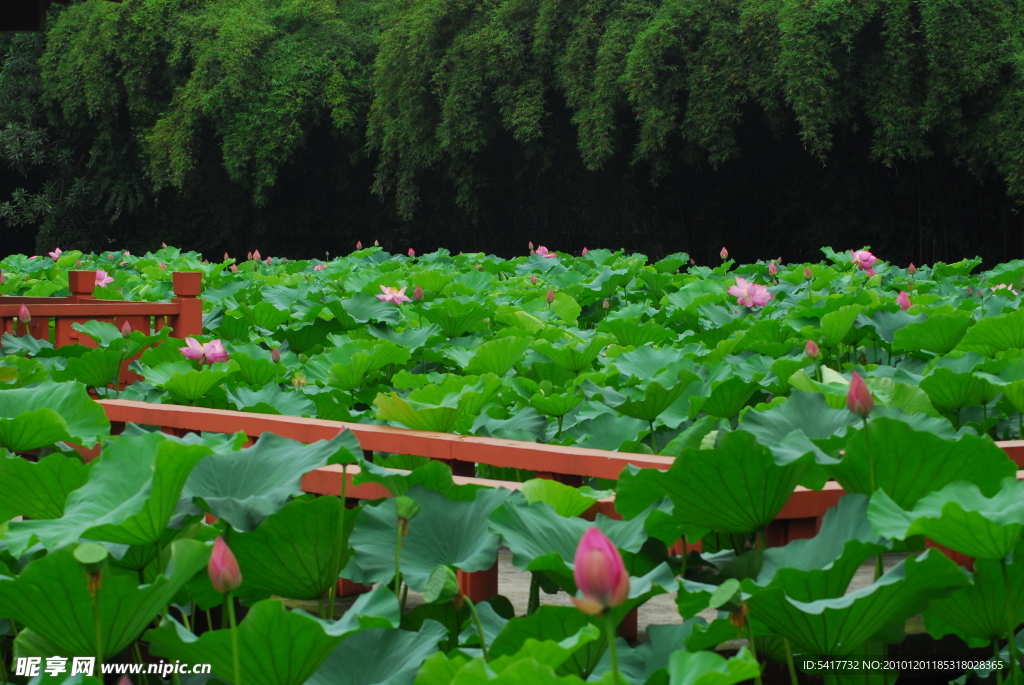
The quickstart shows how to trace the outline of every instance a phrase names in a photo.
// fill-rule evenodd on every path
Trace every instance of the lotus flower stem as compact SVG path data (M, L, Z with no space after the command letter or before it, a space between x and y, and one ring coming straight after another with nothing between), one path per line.
M97 593L92 593L92 605L94 617L96 653L97 665L102 669L103 661L103 643L102 626Z
M998 639L994 639L992 642L994 653L995 660L1001 660L1000 649L999 643ZM1003 679L1001 669L995 669L996 677L996 681L997 685L1002 685Z
M400 564L402 543L403 531L403 523L399 521L397 529L396 541L395 560L394 592L396 599L400 598L401 575L400 570Z
M758 662L758 673L755 679L756 685L762 685L761 673L761 669L755 645L755 639L752 627L749 621L744 618L744 622L746 626L749 637L749 641L750 649L755 661Z
M409 587L407 584L403 584L402 593L400 605L400 616L404 614L408 596Z
M609 654L613 685L619 685L620 681L616 640L617 626L612 616L611 612L606 612L606 623L607 643Z
M469 609L474 621L480 640L481 648L485 662L489 662L489 657L486 644L486 639L482 623L474 603L467 597L463 597L463 600Z
M346 540L345 535L345 530L347 483L347 464L342 463L342 476L340 496L340 504L338 520L338 536L334 552L334 557L332 568L340 566L341 560L345 553ZM335 618L335 597L337 582L337 578L333 578L328 591L329 613L328 618L332 620Z
M789 639L785 637L783 639L783 644L786 656L788 669L790 677L791 685L798 685L798 680L793 659L792 648Z
M1013 618L1011 586L1007 566L1006 557L1001 560L1001 568L1005 593L1006 593L1005 609L1007 625L1007 639L1011 662L1010 670L1011 680L1014 685L1018 685L1019 679L1018 673L1021 667L1020 662L1020 656L1017 649L1014 632L1015 626Z
M531 579L528 604L526 615L531 615L536 612L539 607L540 601L539 593L540 589L539 583L535 575L531 572Z
M653 421L649 421L650 433L651 440L653 449L655 454L659 454L659 450L656 438L655 431L653 424Z
M877 482L875 465L870 443L870 434L868 428L867 416L862 418L864 432L866 449L868 456L871 496L877 489ZM884 573L884 561L882 552L877 552L875 562L874 580L877 581Z
M240 655L236 617L235 613L233 591L230 591L225 594L225 605L227 610L231 635L233 658L234 680L232 685L242 685L240 661Z

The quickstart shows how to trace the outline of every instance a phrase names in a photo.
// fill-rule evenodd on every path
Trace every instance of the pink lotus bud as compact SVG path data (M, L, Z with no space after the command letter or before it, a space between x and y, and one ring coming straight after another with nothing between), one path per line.
M2 271L0 271L0 285L2 285L6 282L5 280L5 276L4 276Z
M130 323L127 321L125 321L122 326L120 330L123 338L127 338L131 336L132 330Z
M413 299L418 302L422 302L424 296L422 286L417 285L414 291L413 295Z
M535 254L536 254L535 250L531 249L530 249L529 253L531 256Z
M263 259L262 258L258 250L254 250L252 254L252 259L256 261L260 261Z
M911 303L910 299L908 295L905 291L901 291L897 297L897 302L900 307L900 309L905 311L911 307Z
M596 615L607 609L622 605L628 597L630 586L630 580L621 556L615 545L597 527L591 527L581 537L574 559L574 581L586 599L573 598L574 603L583 612L590 615Z
M973 289L972 287L968 287L966 292L968 296L973 296Z
M132 681L126 676L127 675L123 676L118 680L117 685L133 685Z
M589 250L585 247L583 247L582 252L582 256L586 256L587 255Z
M529 243L528 241L528 249L531 251L535 250L534 249L534 245L531 240Z
M272 361L275 363L279 363L281 360L281 356L279 348L273 348L271 352Z
M695 259L691 258L689 262L690 265L692 266L696 264Z
M813 277L813 273L810 267L808 265L804 270L804 276L805 280L809 280Z
M379 241L377 240L374 241L374 246L377 247L379 247Z
M357 241L356 245L356 249L358 250L362 250L363 248L361 241Z
M416 254L413 248L409 248L408 252L408 256L411 257L415 257Z
M608 310L610 307L610 303L608 299L604 299L606 300L603 300L602 305L603 309Z
M167 266L165 262L161 262L158 267L162 270L166 270L167 268Z
M917 269L916 266L912 263L911 262L908 268L908 272L911 276L912 275L916 274Z
M272 261L270 257L268 256L265 261L265 262L269 267L272 263Z
M232 264L230 268L231 272L233 273L237 273L238 271L239 270L237 265L236 264Z
M536 275L534 274L532 275L531 276L531 283L532 285L536 285L538 281Z
M247 261L253 259L253 255L252 252L248 252L247 255Z
M81 259L77 259L75 265L77 267L81 267L82 265L82 261Z
M723 261L727 259L728 259L729 254L728 250L724 247L723 247L720 252L720 256Z
M208 565L208 573L214 589L221 593L233 591L241 585L242 577L236 558L222 537L218 536L215 541Z
M166 248L167 246L168 245L164 242L162 242L161 245L162 248Z
M814 340L809 339L806 343L805 348L805 352L808 357L815 360L821 356L820 349Z
M771 276L774 276L778 274L779 270L775 262L769 262L768 271Z
M549 289L546 296L546 300L548 304L554 303L553 302L555 298L555 294L553 290Z
M228 253L226 252L225 252L223 257L223 261L228 261L230 258Z
M27 306L23 304L19 309L18 316L19 321L23 323L29 323L31 320L31 315Z
M872 395L862 377L854 370L848 390L847 397L847 405L849 410L856 415L865 418L870 414L874 406L874 400Z

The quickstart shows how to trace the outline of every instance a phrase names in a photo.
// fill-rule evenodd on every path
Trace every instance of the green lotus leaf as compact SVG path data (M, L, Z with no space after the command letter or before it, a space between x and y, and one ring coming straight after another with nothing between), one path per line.
M488 530L487 518L511 493L502 489L486 489L478 491L472 501L452 501L441 494L416 484L405 493L420 505L420 513L410 524L409 533L402 539L401 570L404 579L411 589L422 593L433 569L439 565L447 565L469 572L486 570L496 562L499 538ZM349 541L356 553L343 575L358 582L367 583L387 582L394 576L397 526L394 497L377 505L364 508Z
M281 309L268 302L259 302L255 306L251 307L244 305L239 305L237 310L250 325L269 330L275 330L287 321L291 316L290 311Z
M321 497L312 500L304 498L294 500L266 519L252 532L231 535L231 548L237 559L245 581L237 594L249 602L274 596L305 600L321 599L335 583L349 559L348 540L362 507L345 511L345 533L340 543L338 534L341 499L336 497Z
M541 644L548 644L546 657L539 657L560 674L573 674L586 678L592 672L605 649L604 641L597 639L601 631L593 625L591 619L574 607L556 606L542 606L531 615L509 620L492 642L489 649L492 660L521 658L524 647L532 643L532 649L536 651ZM561 646L562 650L551 649L555 645ZM586 636L580 641L576 636Z
M964 482L952 483L919 499L911 510L906 511L882 490L874 494L868 509L868 516L876 532L886 537L901 540L913 535L922 534L940 544L977 559L1003 560L1016 547L1024 531L1024 483L1012 477L1003 480L1001 489L989 498L976 484Z
M956 481L967 481L975 484L984 493L991 495L998 491L1004 479L1016 474L1016 464L989 439L966 434L955 440L948 440L929 432L918 431L901 421L880 416L869 421L866 430L857 431L847 444L845 456L838 463L828 464L823 468L849 493L873 494L873 489L881 489L903 508L910 508L926 495Z
M65 383L45 382L33 387L4 390L0 390L0 447L15 451L25 451L50 445L59 441L69 441L90 446L109 434L110 424L102 407L91 399L83 385L72 382Z
M745 646L736 656L727 659L717 654L705 651L697 652L678 651L671 655L669 662L669 685L732 685L755 678L760 674L761 666Z
M904 560L872 584L839 597L803 602L789 597L785 587L775 586L753 594L747 601L750 614L778 635L788 638L795 648L806 654L840 656L855 654L886 626L905 620L921 612L931 600L945 596L971 582L966 572L939 551L932 549L919 556Z
M564 394L551 394L546 396L538 393L533 395L530 399L530 405L543 415L558 417L564 416L584 401L583 396L571 392Z
M270 384L256 390L241 386L227 392L228 399L240 410L260 413L296 416L317 416L317 408L315 402L301 393L292 391L284 391L274 384Z
M630 398L615 407L616 411L622 414L648 422L653 422L673 404L682 394L689 384L684 381L667 388L656 381L652 381L644 386L642 390L634 393Z
M958 312L954 314L939 314L931 316L925 321L911 323L895 331L892 343L893 352L910 351L925 351L940 355L947 354L957 346L974 324L974 320L968 312Z
M423 662L438 651L438 643L447 637L446 627L435 621L425 621L423 627L417 632L394 629L372 629L363 631L344 640L330 655L317 671L306 681L306 685L412 685Z
M394 325L400 321L401 315L398 308L391 303L384 302L374 295L358 292L346 300L328 300L327 306L344 330L352 330L372 321Z
M532 341L528 338L513 336L508 336L486 342L474 348L472 357L465 369L468 374L477 374L492 373L503 378L524 356Z
M648 321L641 324L636 320L624 319L605 319L598 326L599 331L613 335L619 344L625 347L630 346L640 348L648 344L659 345L675 337L674 333L653 321Z
M377 408L377 419L396 422L410 428L417 430L440 432L452 432L461 414L459 407L416 407L394 393L386 394L379 394L374 400L374 404Z
M396 598L386 587L380 587L369 593L361 596L340 620L332 622L316 618L300 610L287 611L281 601L265 600L255 604L238 626L238 637L242 682L252 685L300 685L310 678L346 638L365 630L376 629L392 629L397 627L399 610ZM215 676L230 682L234 679L232 641L229 629L208 631L198 637L172 618L164 618L159 627L144 634L150 645L150 652L158 656L190 663L210 663Z
M416 328L407 328L400 333L385 324L370 324L367 328L368 332L375 337L391 342L411 350L416 350L423 347L434 338L440 335L440 328L433 325L426 325Z
M449 338L459 337L473 330L487 318L493 315L492 310L471 299L461 298L447 298L433 303L430 307L421 308L423 318L440 327L442 333Z
M994 387L988 381L976 374L968 373L956 373L946 368L938 368L933 373L922 380L920 386L929 396L933 404L939 408L956 410L963 407L982 404L987 387Z
M854 323L863 309L860 305L847 305L823 315L820 320L821 344L828 349L833 349L844 340L852 328Z
M558 366L577 375L591 366L602 350L611 342L612 338L602 335L596 335L587 342L578 345L571 342L557 347L550 342L542 339L535 340L532 344L533 349L542 354Z
M366 376L379 370L389 364L405 364L411 357L410 350L387 341L380 341L367 351L357 344L346 345L341 348L336 348L335 352L342 349L352 352L351 357L341 363L336 363L330 366L326 380L327 384L345 390L353 390L362 386Z
M577 488L569 486L554 480L537 478L526 481L520 489L528 503L545 502L560 516L568 518L578 516L582 514L601 498L610 496L610 491L596 491L588 487Z
M695 396L691 399L691 415L694 419L699 412L703 411L709 415L718 418L730 419L736 417L757 390L757 383L746 381L738 376L732 376L714 386L707 397Z
M1009 350L1016 350L1024 348L1024 311L1018 309L1010 313L997 316L986 317L980 320L970 330L962 341L961 349L974 350L990 354L997 352Z
M52 552L32 562L15 578L0 577L0 615L12 618L49 642L64 656L96 655L96 626L86 576L80 563L73 557L73 545ZM207 565L210 548L195 540L180 540L170 544L170 562L163 573L147 584L140 585L134 574L112 573L108 567L103 571L103 581L97 593L105 659L118 654L133 643L187 582Z
M343 431L329 441L320 441L307 445L272 434L264 434L253 446L243 449L223 449L207 456L192 472L183 490L184 495L201 499L210 513L227 522L239 532L253 531L264 518L278 511L290 498L301 494L301 478L308 472L326 465L351 452L352 437L349 431ZM350 455L342 460L349 461Z
M846 434L848 427L857 423L860 419L847 410L832 408L821 393L793 390L789 398L780 404L764 411L747 411L740 419L740 428L756 436L760 443L768 446L780 458L797 458L811 451L821 457L826 456L812 440L825 440Z
M626 377L633 377L643 380L653 379L658 373L679 363L679 355L677 351L665 348L661 349L646 345L635 350L618 355L611 360L610 364Z
M805 474L813 465L813 458L809 455L778 464L771 451L759 444L753 435L744 431L735 431L723 435L718 448L705 450L691 448L684 450L667 471L629 467L620 474L615 508L627 518L632 518L663 498L668 496L674 504L672 519L682 528L697 534L709 530L731 533L751 533L762 529L773 521Z
M229 374L225 371L204 370L198 371L193 369L183 373L176 373L160 386L182 400L193 403L205 395L218 385L228 378Z
M59 381L76 380L89 387L106 387L117 381L121 366L126 357L123 352L112 349L99 348L90 350L78 357L71 358L63 370L53 374L54 379Z
M582 310L576 299L566 292L557 292L549 305L544 296L539 296L534 299L521 303L523 310L544 316L544 313L549 311L555 314L564 324L575 325Z
M472 484L458 485L454 483L450 467L442 462L432 460L409 471L392 470L368 461L359 456L360 471L353 479L353 484L358 485L369 482L379 483L389 490L393 496L405 495L412 486L419 485L442 494L450 500L469 501L475 499L477 491L483 489L484 485Z
M122 436L106 448L89 472L88 482L68 495L62 517L54 519L11 522L5 539L10 549L23 551L39 540L48 548L58 547L85 538L124 544L148 544L160 540L177 506L184 485L194 467L214 450L204 445L187 445L168 439L161 432L133 436Z
M60 454L52 454L33 462L0 450L0 481L4 484L0 491L0 522L19 515L32 519L57 519L63 515L67 499L70 493L86 483L89 473L89 467L78 459Z
M337 323L318 318L312 322L295 325L290 328L283 329L280 334L287 340L289 349L296 354L301 354L324 342L328 335L341 327Z

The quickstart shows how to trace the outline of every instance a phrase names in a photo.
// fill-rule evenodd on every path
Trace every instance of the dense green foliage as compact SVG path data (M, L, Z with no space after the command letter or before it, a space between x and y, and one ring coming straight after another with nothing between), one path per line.
M512 253L528 239L579 249L586 243L622 245L659 255L683 249L706 260L725 242L741 257L811 256L809 245L855 237L903 260L931 261L972 251L999 262L1024 250L1016 204L1024 195L1021 16L1016 4L997 1L882 0L808 3L797 0L574 0L374 1L337 3L326 0L128 0L121 4L87 1L53 13L47 35L7 38L0 68L0 154L28 180L2 176L3 188L24 185L0 211L9 225L41 223L40 245L148 247L160 239L206 250L247 247L255 237L277 252L305 256L379 238L385 243Z

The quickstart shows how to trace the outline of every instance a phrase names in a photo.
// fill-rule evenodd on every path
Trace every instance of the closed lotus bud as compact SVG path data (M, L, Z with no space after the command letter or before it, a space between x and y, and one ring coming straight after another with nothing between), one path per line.
M162 242L161 245L162 248L166 248L167 246L168 245L164 242Z
M414 249L413 248L409 248L408 252L408 256L411 257L415 257L416 254Z
M222 537L217 536L208 565L208 572L212 585L217 592L224 593L232 591L241 585L242 577L236 558Z
M272 261L270 257L267 257L265 261L265 262L268 266L272 264Z
M422 286L419 285L418 284L414 290L413 297L414 301L422 302L424 296Z
M816 342L812 340L807 340L805 347L805 352L809 358L817 360L821 356L820 349Z
M968 287L966 292L968 296L973 296L973 289L972 287Z
M27 306L23 304L19 309L18 314L18 319L23 323L29 323L31 320L31 315Z
M916 274L917 269L916 266L912 263L911 262L908 268L908 272L911 276L912 275Z
M534 245L531 240L529 243L528 241L528 249L532 252L534 249Z
M166 270L167 266L165 262L161 262L159 266L160 270ZM238 268L233 265L232 266L233 269L238 270L236 269Z
M778 274L779 270L775 262L769 262L768 271L770 275L774 276Z
M253 258L253 254L252 252L248 252L247 255L247 260L252 260Z
M549 289L546 296L546 300L548 304L554 303L553 302L555 298L555 294L553 290Z
M574 602L581 611L590 615L595 615L624 603L629 596L630 580L621 556L615 545L597 527L591 527L583 535L578 545L574 559L574 581L585 599L572 598Z
M275 363L279 363L281 360L281 356L279 348L273 348L271 352L272 361Z
M608 299L604 299L606 300L603 300L602 305L603 309L608 310L610 307L610 303Z
M5 278L2 271L0 271L0 285L3 285L5 282Z
M236 264L232 264L230 268L231 272L233 273L237 273L238 271L238 267Z
M132 330L130 323L127 321L125 321L122 326L120 330L121 334L123 338L127 338L131 336Z
M537 253L535 251L534 249L530 249L529 253L531 256Z
M356 249L358 250L362 250L363 248L361 241L357 241L356 245Z
M77 259L75 265L76 267L80 267L82 266L82 262L81 259Z
M588 253L588 248L584 247L583 246L582 252L582 256L586 256Z
M374 246L377 247L379 247L379 241L377 240L374 241Z
M534 274L532 275L531 276L531 283L532 285L536 285L538 281L536 275Z
M908 310L911 306L911 302L908 295L905 291L901 291L897 297L897 302L901 310Z
M254 250L252 254L252 259L255 261L260 261L263 259L262 258L258 250Z
M809 280L813 277L813 273L809 266L804 268L804 276L805 280Z
M695 259L691 258L689 262L690 265L692 266L696 264Z
M724 260L728 259L729 254L728 250L724 247L723 247L720 252L720 256L722 260Z
M126 676L127 675L123 676L118 680L117 685L133 685L132 681Z
M226 252L225 252L223 257L223 261L228 261L230 258L228 253Z
M874 399L863 378L854 370L847 394L847 405L849 410L855 415L865 418L870 414L874 406Z

